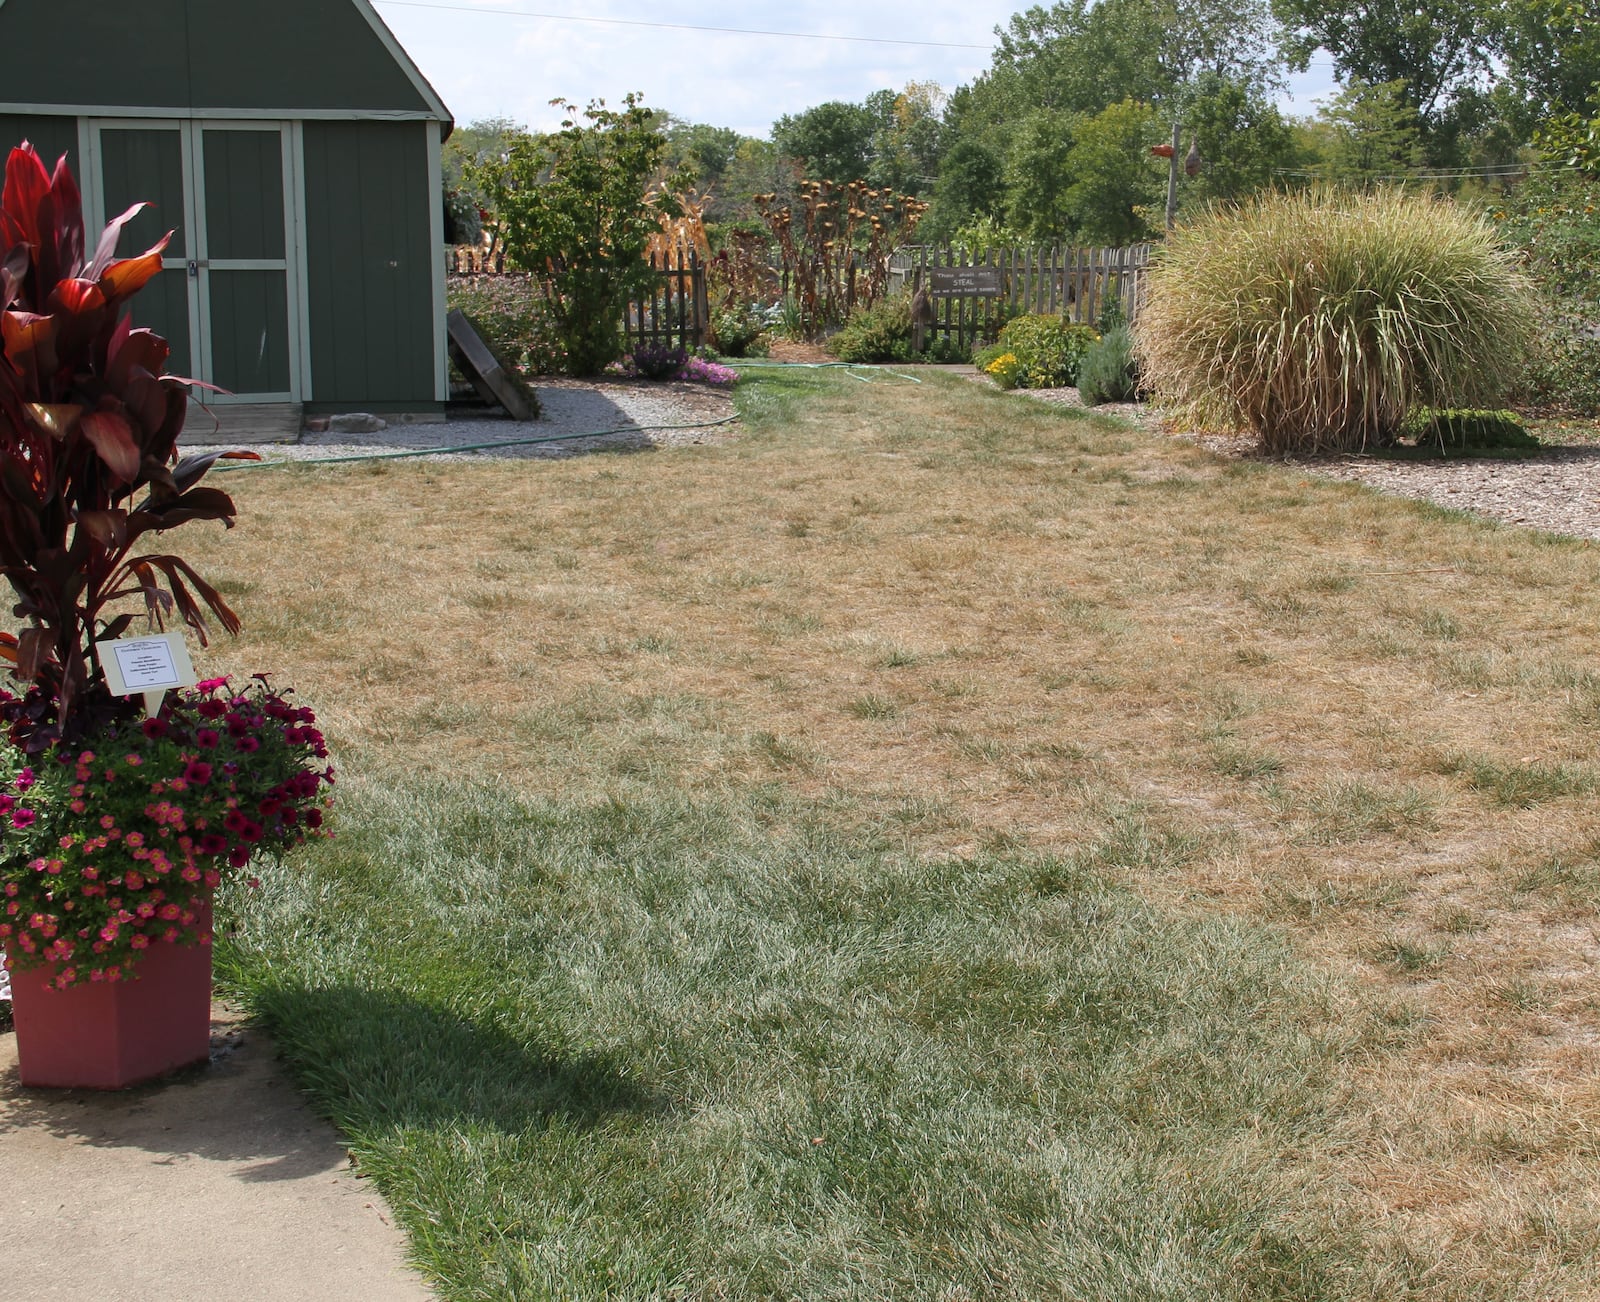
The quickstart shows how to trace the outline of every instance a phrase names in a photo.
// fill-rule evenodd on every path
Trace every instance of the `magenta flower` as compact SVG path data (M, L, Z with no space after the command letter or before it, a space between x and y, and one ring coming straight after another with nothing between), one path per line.
M194 760L189 763L185 769L183 779L185 783L197 786L204 786L210 782L213 770L211 764L200 760Z

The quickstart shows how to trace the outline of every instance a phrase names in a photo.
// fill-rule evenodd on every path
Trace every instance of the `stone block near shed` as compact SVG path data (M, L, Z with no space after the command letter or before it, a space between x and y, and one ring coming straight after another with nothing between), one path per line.
M375 433L387 429L387 421L375 415L360 412L336 415L329 418L327 427L329 432L344 434Z

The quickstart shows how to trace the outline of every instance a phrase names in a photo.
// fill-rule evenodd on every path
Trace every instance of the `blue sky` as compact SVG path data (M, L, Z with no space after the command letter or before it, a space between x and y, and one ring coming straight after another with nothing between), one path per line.
M462 124L487 117L508 117L534 129L553 127L560 117L547 104L556 95L581 104L599 96L614 104L630 89L642 92L645 103L686 119L734 128L744 134L766 136L774 120L828 100L859 101L876 89L903 87L910 80L938 82L946 91L971 81L988 66L994 30L1021 7L1015 0L793 0L783 5L736 5L710 0L683 9L623 0L436 0L427 4L374 0L374 6ZM830 35L875 39L823 40L569 21L530 13ZM1332 83L1325 61L1295 80L1283 102L1286 112L1309 116ZM882 43L885 38L935 43L922 45Z

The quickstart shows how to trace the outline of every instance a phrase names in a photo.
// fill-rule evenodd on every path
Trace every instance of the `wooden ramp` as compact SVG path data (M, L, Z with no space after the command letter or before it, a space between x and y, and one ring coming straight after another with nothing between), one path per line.
M225 444L294 443L300 438L303 421L303 406L297 403L228 404L222 403L207 407L191 400L189 411L179 442L182 447Z
M537 409L511 377L506 374L467 316L457 308L447 314L448 345L451 358L484 400L492 406L499 406L516 420L532 420L538 416Z

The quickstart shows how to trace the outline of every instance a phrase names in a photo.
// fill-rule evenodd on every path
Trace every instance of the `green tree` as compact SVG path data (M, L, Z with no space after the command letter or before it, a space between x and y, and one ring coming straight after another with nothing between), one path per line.
M1420 167L1423 160L1422 125L1401 81L1369 85L1357 79L1349 83L1318 115L1329 129L1327 159L1322 171L1335 180L1363 183L1407 173Z
M653 276L643 257L662 215L676 215L668 193L689 184L684 174L669 176L653 202L644 195L658 177L667 142L636 95L628 94L620 111L610 110L598 99L582 110L556 99L567 115L558 133L515 140L505 157L489 160L477 172L491 197L507 251L518 265L534 272L552 314L561 327L572 375L593 375L621 354L620 322L630 298L650 284Z
M693 184L702 191L719 185L733 161L742 137L734 129L684 121L667 114L657 114L657 124L665 138L664 161L668 167L683 170L691 179Z
M874 187L919 196L933 187L939 168L943 131L941 113L947 97L937 83L912 81L899 93L886 90L872 93L863 104L875 123L869 150L869 166L864 178Z
M1505 80L1528 121L1537 121L1558 112L1580 112L1600 85L1600 20L1592 5L1571 0L1503 0L1495 11L1499 22L1499 46L1506 63Z
M867 177L876 125L871 112L865 106L839 101L829 101L799 113L782 117L773 125L772 138L780 153L799 162L809 178L843 184Z
M1490 67L1490 44L1493 28L1483 0L1429 0L1424 4L1409 0L1374 0L1353 4L1332 0L1274 0L1276 14L1290 30L1285 48L1296 70L1304 71L1316 49L1326 50L1343 81L1371 86L1398 85L1404 100L1416 113L1424 138L1439 128L1453 99Z
M941 242L951 239L958 228L979 220L995 221L1002 215L1005 196L1003 160L981 138L963 138L955 141L941 159L930 212L921 229L929 240Z
M1274 104L1245 84L1214 74L1201 78L1181 115L1204 160L1201 174L1184 182L1180 192L1186 208L1192 208L1211 200L1235 200L1272 185L1279 170L1291 168L1299 161L1292 130Z
M527 135L525 128L506 117L476 120L465 127L457 127L443 146L441 161L446 213L451 230L447 231L447 243L471 243L477 241L482 231L481 214L492 201L479 179L484 164L509 152L513 142Z
M1064 195L1073 233L1084 243L1100 245L1124 245L1148 239L1160 223L1164 204L1167 164L1151 156L1149 147L1160 140L1166 125L1151 106L1128 98L1078 122L1065 167L1070 180Z
M1063 241L1073 222L1068 196L1069 185L1069 158L1073 149L1072 116L1058 111L1039 110L1018 122L1004 165L1005 213L1006 225L1037 241Z

